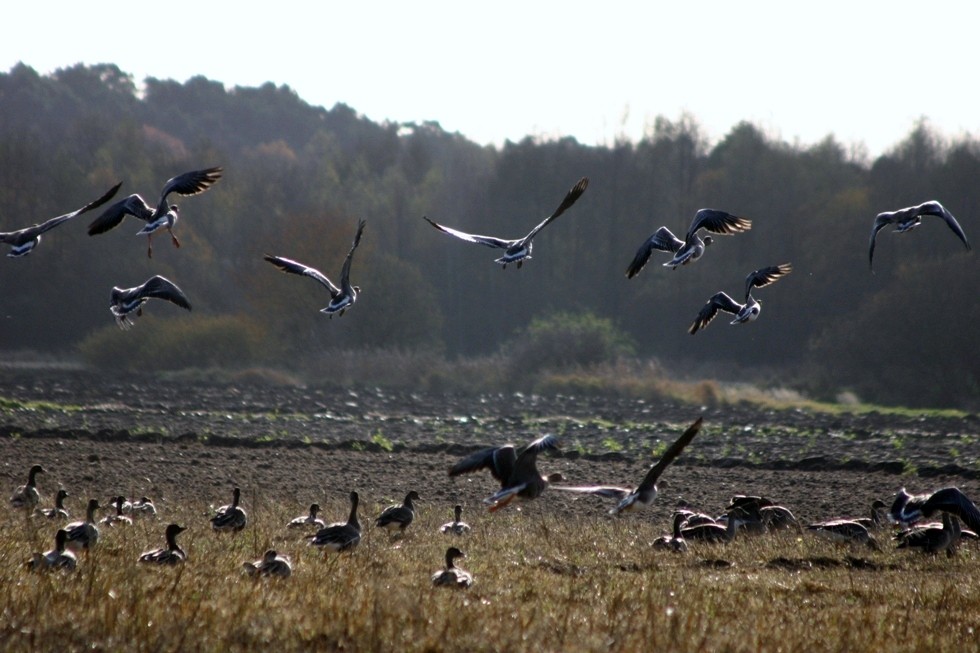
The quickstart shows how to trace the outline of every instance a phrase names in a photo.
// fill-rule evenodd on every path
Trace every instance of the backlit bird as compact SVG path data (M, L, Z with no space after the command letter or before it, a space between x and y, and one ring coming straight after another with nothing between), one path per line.
M894 231L898 233L905 233L919 226L922 221L922 216L934 216L942 218L953 232L963 243L968 251L972 248L962 228L951 213L937 201L930 201L924 203L890 212L882 212L877 215L873 224L869 245L869 266L873 270L873 258L878 232L890 224L896 225Z
M761 288L769 285L792 271L792 264L787 263L776 266L771 266L755 270L746 277L745 284L745 303L741 305L724 292L719 292L712 296L701 310L689 329L689 333L693 335L699 330L704 328L712 321L719 311L730 313L736 316L730 324L737 324L755 321L761 312L761 301L755 299L752 295L753 288Z
M686 265L699 259L704 253L707 247L714 242L710 235L702 239L697 233L702 229L718 235L731 235L751 230L752 221L723 211L712 209L700 209L696 214L683 240L679 239L666 227L661 227L640 246L626 272L628 278L633 278L641 271L648 261L653 251L657 250L673 254L672 259L662 265L675 269L680 265Z
M164 277L157 275L147 280L142 285L126 289L114 287L110 294L110 309L119 327L126 330L132 326L134 312L137 317L142 315L142 307L151 298L163 299L187 310L191 310L191 306L186 296L178 286Z

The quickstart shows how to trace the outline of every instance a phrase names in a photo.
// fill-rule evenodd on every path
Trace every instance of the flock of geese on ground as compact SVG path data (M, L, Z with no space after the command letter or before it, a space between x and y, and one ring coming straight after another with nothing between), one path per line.
M805 530L833 541L866 546L879 551L881 546L873 534L894 525L901 528L894 537L900 548L917 549L929 553L954 554L960 538L977 538L980 531L980 509L958 488L948 487L927 495L913 496L901 488L889 509L880 499L873 502L870 517L841 517L806 525ZM462 458L447 471L450 477L486 470L500 483L500 490L484 499L492 513L514 502L537 499L548 487L561 491L594 495L616 501L608 513L618 515L653 502L658 494L657 480L699 433L704 419L698 417L666 451L635 487L601 485L579 486L559 485L565 480L561 474L542 475L537 466L538 454L558 448L556 437L547 434L519 450L512 444L482 449ZM688 542L717 543L732 542L740 531L756 534L793 528L802 533L805 529L789 509L766 497L735 495L722 516L709 516L682 500L674 509L671 534L657 538L651 546L678 552L688 551ZM33 570L55 569L72 570L77 566L76 552L93 548L99 540L100 528L132 525L132 516L157 516L156 508L147 496L131 503L123 496L114 496L109 505L116 510L98 522L94 513L101 508L98 499L89 499L85 520L71 522L56 531L54 549L36 554L25 564ZM309 511L285 524L286 528L307 531L308 545L335 552L353 551L361 541L362 527L358 517L359 494L352 490L347 521L326 524L319 516L319 504L311 504ZM46 470L39 464L29 470L27 483L17 488L10 499L11 507L35 518L66 521L70 519L63 500L69 495L63 488L58 491L53 508L41 509L36 476ZM385 508L374 521L376 527L402 536L413 522L420 495L412 489L402 503ZM173 522L165 530L166 546L141 553L139 563L171 565L184 563L188 557L177 543L177 537L186 528ZM240 489L235 487L231 503L219 508L210 519L214 531L241 532L248 524L248 514L242 506ZM445 565L431 576L433 586L470 587L474 581L472 575L455 564L465 554L453 545L446 550ZM293 572L289 558L270 548L259 560L243 562L243 570L253 576L288 577ZM464 536L473 529L462 519L462 505L454 506L454 519L439 528L446 535ZM923 523L938 512L942 514L941 523Z
M88 235L98 235L113 229L129 215L145 224L136 234L148 238L148 257L152 257L152 236L162 229L168 232L175 247L181 247L173 229L179 217L178 205L168 202L169 195L192 196L208 191L221 177L223 170L220 166L186 172L172 178L165 183L155 206L151 206L137 193L112 204L89 225ZM718 235L733 235L751 230L752 221L715 208L698 210L682 240L665 227L661 227L642 243L625 272L630 279L639 274L655 250L672 255L663 265L674 269L699 260L713 241L711 235L700 236L701 232ZM523 237L510 239L468 233L443 225L423 216L432 227L456 239L504 251L495 261L505 268L512 262L519 268L531 257L533 240L540 231L574 205L588 187L589 179L584 176L570 189L556 209ZM754 290L768 286L793 271L789 263L759 268L745 278L744 303L740 303L724 292L715 293L699 312L689 331L692 335L706 327L720 311L734 315L731 325L755 321L761 312L761 302L752 296ZM263 258L283 272L312 278L328 290L331 302L320 311L331 317L335 314L342 316L356 302L360 287L350 283L351 263L364 231L365 221L359 219L353 242L343 264L339 287L316 268L285 257L268 255ZM132 326L132 317L141 315L143 305L151 298L167 300L184 309L192 310L186 294L172 281L156 274L141 285L128 288L113 287L110 296L110 310L121 328ZM923 215L941 217L969 251L971 246L962 228L951 213L935 200L914 206L878 214L873 224L869 245L869 264L872 265L878 232L893 224L897 233L906 233L921 224ZM22 257L32 252L46 231L109 202L121 186L121 181L98 199L72 212L20 230L0 233L0 242L11 245L10 257Z

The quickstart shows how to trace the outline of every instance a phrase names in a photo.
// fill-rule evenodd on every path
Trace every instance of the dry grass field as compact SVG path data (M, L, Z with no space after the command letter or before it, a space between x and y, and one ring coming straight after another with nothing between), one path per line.
M884 550L842 547L796 532L742 537L727 545L700 545L681 555L651 548L652 539L668 530L671 508L680 496L709 512L720 512L732 493L763 493L788 504L802 521L865 513L870 501L906 486L917 493L953 484L978 498L976 417L836 416L723 407L656 406L565 398L499 399L340 397L308 391L219 389L156 387L153 395L122 381L67 388L19 381L0 391L0 485L9 495L36 461L48 470L37 479L47 507L59 486L69 490L68 508L77 519L87 499L146 494L158 501L159 517L103 530L97 547L80 555L76 572L32 573L23 566L32 552L51 549L56 525L0 506L0 649L12 651L293 651L950 651L976 648L980 623L980 548L964 542L955 557L931 556L894 549L887 532L878 534ZM572 482L633 483L694 415L705 414L705 430L664 477L661 497L647 510L612 519L603 500L550 492L531 504L490 514L479 501L497 488L487 473L451 480L445 471L461 454L480 446L558 433L565 451L540 458L542 472L560 471ZM316 551L284 525L317 500L327 522L346 519L351 489L360 492L364 537L355 552L337 555ZM403 538L392 538L372 524L383 506L400 500L409 488L422 494L421 510ZM433 588L430 581L450 544L462 548L476 584L468 590ZM163 545L163 530L171 521L188 527L179 539L189 559L173 569L137 564L140 552ZM229 499L233 484L241 486L250 524L239 534L212 533L207 517ZM271 546L292 559L293 573L289 579L251 579L241 568ZM472 533L456 538L438 532L459 501Z

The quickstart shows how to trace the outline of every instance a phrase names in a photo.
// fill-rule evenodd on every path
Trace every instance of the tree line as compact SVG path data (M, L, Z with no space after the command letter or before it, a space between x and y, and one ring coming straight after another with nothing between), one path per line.
M939 220L928 218L913 234L880 233L872 275L866 253L874 214L938 198L957 217L970 238L980 238L980 144L970 136L944 141L922 120L887 153L869 161L829 136L815 145L787 144L747 122L737 125L717 143L709 143L694 117L658 118L641 141L589 147L571 138L545 140L529 137L497 148L481 146L434 123L373 123L342 103L328 109L307 104L286 86L233 87L198 76L183 83L147 78L141 87L114 64L67 67L45 76L22 64L0 76L0 231L9 231L75 209L123 180L119 197L138 192L152 204L166 179L192 169L223 165L225 177L203 196L180 198L179 251L162 239L148 260L135 222L94 238L84 233L89 214L51 232L29 258L7 260L0 272L0 347L68 353L92 334L114 329L107 307L110 287L137 285L153 274L168 276L189 294L196 318L233 317L260 344L248 355L287 365L290 358L360 348L425 349L453 358L486 355L515 347L535 319L579 314L607 319L631 339L635 356L655 358L679 377L760 378L825 395L848 389L871 401L976 407L980 402L978 264ZM681 235L700 207L718 208L754 220L751 232L718 239L701 262L671 271L656 256L634 280L623 274L638 245L662 224ZM329 299L311 280L285 277L261 259L266 252L300 260L336 278L360 217L368 222L351 276L364 289L358 304L344 319L325 320L318 311ZM533 258L520 269L499 269L492 251L459 242L432 229L421 217L477 233L518 238L549 213L582 175L592 181L579 202L537 237ZM758 322L732 327L721 319L693 337L686 330L707 298L721 289L738 298L749 271L790 261L795 272L757 295L765 305ZM149 306L153 320L188 319L163 307ZM139 339L138 326L117 338Z

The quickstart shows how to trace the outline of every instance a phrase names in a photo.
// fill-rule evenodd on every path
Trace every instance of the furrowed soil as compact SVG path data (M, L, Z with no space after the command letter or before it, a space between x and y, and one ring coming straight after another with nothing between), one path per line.
M761 494L785 504L804 522L844 515L866 515L873 498L886 500L902 486L918 493L956 484L973 498L980 497L980 420L976 415L948 418L874 413L837 415L799 410L766 410L748 405L707 407L611 398L507 394L465 396L275 385L244 378L239 384L213 384L74 370L0 369L0 481L10 491L24 482L28 467L39 462L48 471L37 480L47 506L58 487L68 488L72 513L80 513L87 496L104 500L115 494L152 497L164 515L168 505L190 500L227 504L233 485L242 487L244 500L254 506L264 500L296 504L297 515L313 501L343 504L350 489L359 491L369 511L401 498L412 488L424 498L423 508L450 515L453 503L465 504L469 521L487 518L480 501L499 488L487 472L451 479L446 470L460 457L480 448L509 442L520 445L548 433L557 435L563 449L538 458L542 473L562 472L568 484L637 484L650 464L698 415L705 417L702 432L661 479L661 496L650 509L628 518L650 520L668 530L671 509L680 497L709 513L721 512L733 494ZM525 510L543 513L605 516L608 500L550 491ZM345 515L324 515L329 522Z

